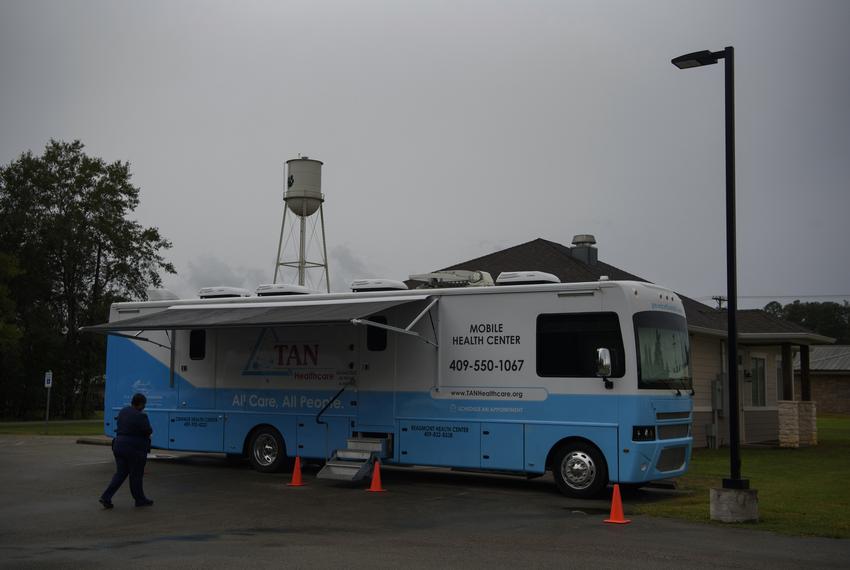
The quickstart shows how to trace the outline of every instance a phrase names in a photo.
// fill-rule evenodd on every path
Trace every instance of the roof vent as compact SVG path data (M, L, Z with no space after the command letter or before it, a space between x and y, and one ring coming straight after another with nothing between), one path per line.
M247 297L251 296L251 292L247 289L223 286L203 287L198 292L198 296L202 299L231 298L236 297Z
M148 301L155 301L178 300L179 296L167 289L161 288L151 288L146 291Z
M496 280L496 285L513 285L522 284L526 285L533 284L560 283L560 279L556 276L549 273L538 271L522 271L518 272L504 272L500 273Z
M279 296L292 295L315 294L318 292L301 285L289 284L262 284L257 287L256 292L257 296Z
M579 234L574 236L572 242L573 246L570 250L572 257L589 265L596 265L598 258L598 250L593 246L597 243L594 236L590 234Z
M463 287L474 287L493 286L494 284L492 277L488 272L484 271L454 270L445 270L431 273L410 275L408 279L423 282L425 283L418 288L440 288Z
M594 236L591 234L578 234L573 237L572 245L577 247L584 246L592 246L597 243Z
M355 292L385 291L400 290L407 290L408 288L406 284L400 281L387 279L359 279L353 281L350 286L351 290Z

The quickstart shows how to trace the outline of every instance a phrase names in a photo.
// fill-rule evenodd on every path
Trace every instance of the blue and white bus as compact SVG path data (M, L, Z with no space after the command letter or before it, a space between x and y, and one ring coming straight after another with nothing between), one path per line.
M514 284L496 286L131 302L112 305L109 323L84 329L109 334L106 371L105 434L114 435L116 413L137 391L146 394L155 448L247 456L254 468L263 471L283 470L295 456L326 461L318 476L352 480L367 476L375 459L385 464L431 466L532 475L551 471L562 493L584 498L599 494L609 483L640 484L684 474L691 455L692 396L688 333L682 303L674 292L643 282L541 283L537 273L527 285L514 275Z

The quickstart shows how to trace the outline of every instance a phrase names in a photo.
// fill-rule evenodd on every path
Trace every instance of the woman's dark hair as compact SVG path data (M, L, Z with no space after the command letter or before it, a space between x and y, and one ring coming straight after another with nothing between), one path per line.
M145 396L141 393L137 393L132 396L131 405L135 407L141 406L145 405L147 400Z

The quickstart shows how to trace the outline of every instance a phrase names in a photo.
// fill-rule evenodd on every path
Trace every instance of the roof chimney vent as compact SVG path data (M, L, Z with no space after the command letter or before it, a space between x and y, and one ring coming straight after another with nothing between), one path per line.
M571 253L574 258L589 265L596 265L598 258L598 250L593 246L597 243L594 236L590 234L579 234L574 236L572 243Z
M594 236L591 234L578 234L573 237L572 245L577 247L584 246L592 246L597 243Z

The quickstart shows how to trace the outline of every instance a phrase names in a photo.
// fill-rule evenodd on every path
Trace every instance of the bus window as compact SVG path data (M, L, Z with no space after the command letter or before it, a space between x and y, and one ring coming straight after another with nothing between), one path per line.
M572 314L542 314L537 317L537 374L543 377L597 377L596 348L609 348L612 360L612 378L624 377L625 371L623 342L617 313L574 313Z
M367 349L370 351L384 351L387 346L387 331L388 330L372 326L367 326ZM382 324L387 324L387 318L383 316L375 316L369 318L374 322Z
M206 332L204 329L190 330L190 340L189 345L190 359L195 360L202 360L205 358L206 338Z
M689 357L689 337L685 318L678 315L655 311L637 312L633 318L635 330L638 379L638 389L681 389L690 390L692 386Z

